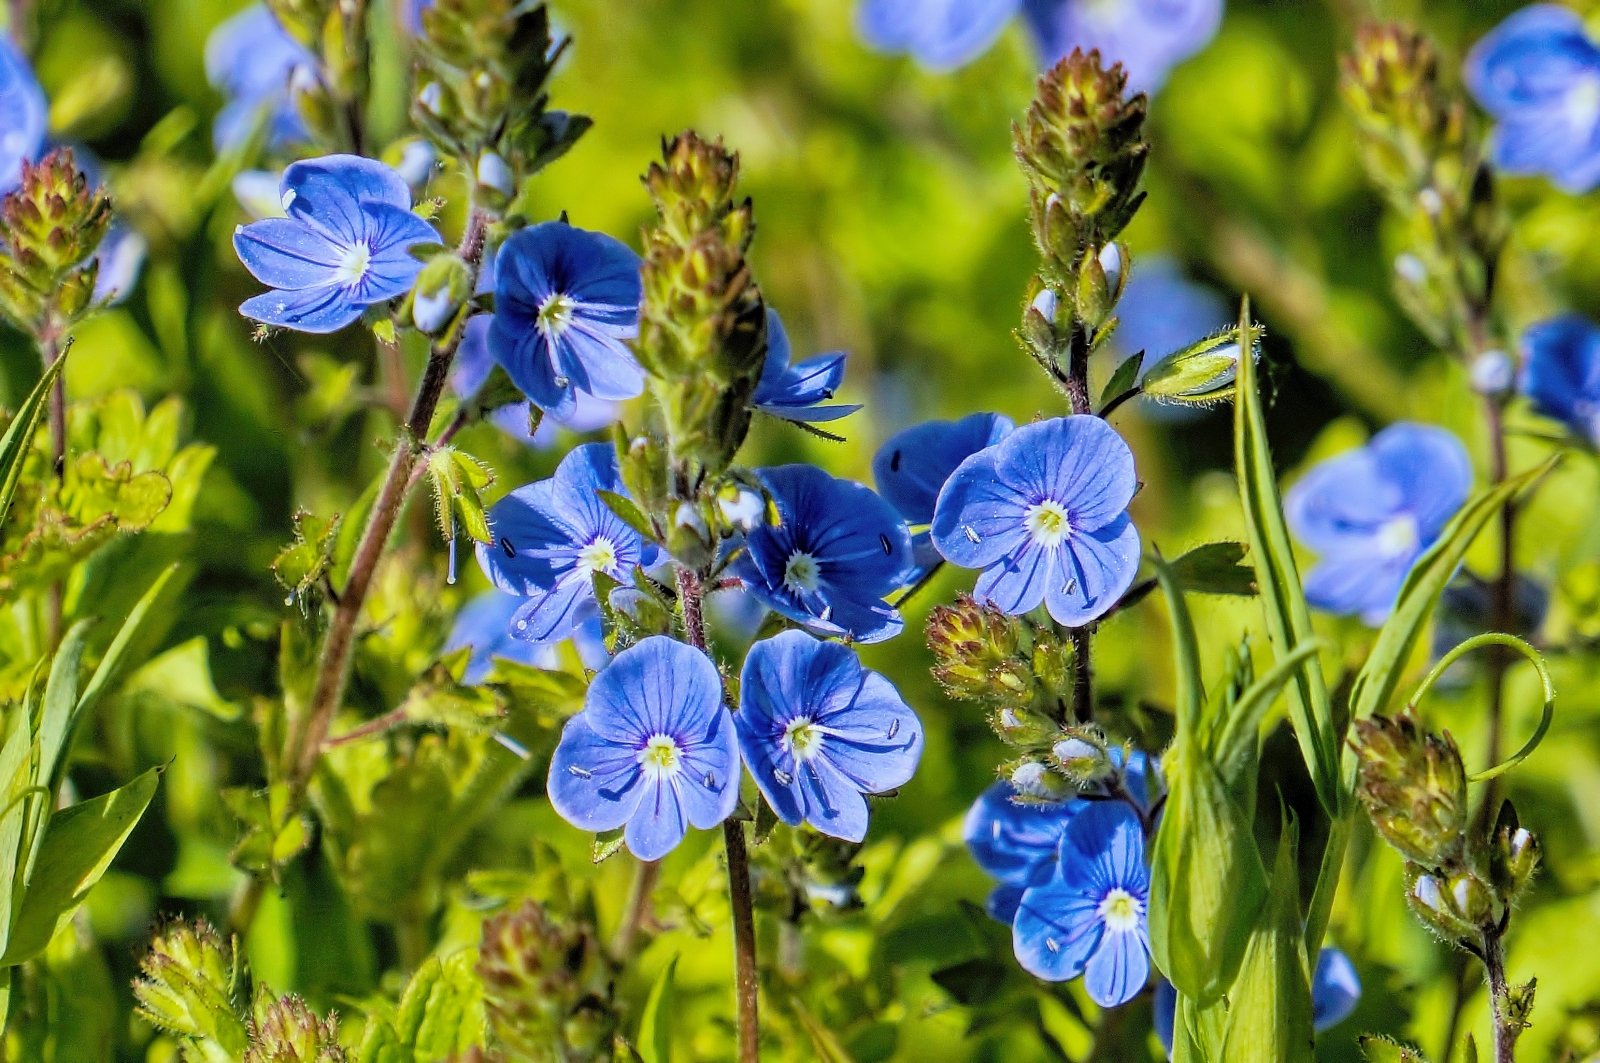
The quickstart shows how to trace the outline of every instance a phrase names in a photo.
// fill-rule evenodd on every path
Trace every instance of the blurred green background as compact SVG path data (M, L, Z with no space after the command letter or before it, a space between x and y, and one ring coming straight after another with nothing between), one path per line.
M576 41L554 82L555 105L593 115L596 128L536 185L541 211L634 242L650 208L638 178L666 135L691 126L738 148L759 225L753 260L770 304L783 314L798 355L839 347L851 352L844 400L865 403L837 445L765 422L745 455L749 465L804 460L868 481L872 453L891 432L923 418L997 409L1020 421L1063 409L1011 338L1035 261L1008 129L1029 99L1037 60L1019 26L974 64L945 75L869 52L856 36L850 0L554 0L554 16ZM372 339L356 328L325 339L281 334L256 343L234 307L255 289L228 244L243 215L211 150L210 119L219 104L201 60L208 31L240 5L219 0L45 0L35 54L57 138L89 147L105 164L119 213L151 242L150 258L129 301L82 327L68 375L74 399L133 389L149 404L174 394L185 402L187 437L217 449L197 505L192 557L200 568L156 658L95 723L97 752L74 778L88 791L149 763L171 761L160 796L92 902L93 929L107 944L104 992L120 999L151 921L161 913L223 912L238 875L227 860L235 826L215 798L220 787L255 783L250 705L274 691L275 626L290 608L268 569L298 509L344 510L379 468L391 424L372 410L376 377ZM1337 61L1357 20L1372 15L1420 20L1452 61L1513 4L1230 1L1218 38L1175 71L1151 104L1149 200L1125 238L1135 258L1163 254L1229 306L1248 293L1266 327L1271 432L1284 476L1398 418L1450 426L1481 456L1482 427L1463 373L1408 325L1388 291L1396 242L1361 171L1352 127L1336 96ZM867 913L834 918L810 937L814 980L774 1010L797 1028L820 1025L859 1059L1052 1059L1084 1049L1080 994L1041 990L1010 968L1006 933L971 912L989 886L960 846L960 819L1005 754L980 715L940 695L919 632L927 609L967 586L967 576L947 572L917 600L902 638L864 651L921 713L929 739L921 771L896 799L878 802L864 862ZM1525 1059L1584 1058L1600 1030L1600 712L1600 659L1588 649L1600 632L1600 486L1592 460L1570 460L1527 517L1522 570L1554 588L1541 643L1553 648L1562 698L1553 735L1511 784L1524 820L1543 835L1549 867L1513 934L1512 977L1540 979L1535 1025L1522 1042ZM1398 860L1377 849L1353 864L1331 937L1355 957L1368 991L1355 1016L1323 1037L1322 1058L1354 1060L1356 1032L1388 1031L1436 1052L1453 994L1450 957L1403 910ZM345 899L314 849L270 897L249 946L259 976L350 1014L383 983L398 947ZM1226 413L1176 416L1138 403L1118 415L1145 484L1133 511L1146 539L1168 553L1239 532ZM710 836L693 838L667 861L668 913L684 930L655 938L625 989L636 1000L672 955L683 953L675 1037L688 1058L715 1058L727 1048L727 917ZM1515 327L1564 307L1600 313L1600 197L1573 198L1531 179L1505 186L1516 219L1502 310ZM618 917L630 874L624 857L592 868L587 839L555 818L531 782L479 827L446 876L527 866L534 846L552 848L574 882L595 882L602 924ZM1165 616L1148 604L1112 620L1098 641L1102 695L1140 709L1158 749L1170 696ZM446 586L444 549L417 505L412 550L381 594L421 609L416 628L388 632L419 671L480 576ZM494 494L545 474L557 460L478 425L461 440L498 471ZM375 125L392 140L404 134L405 40L382 34ZM1258 620L1253 604L1205 601L1198 616L1211 657ZM38 375L33 351L9 333L0 337L0 401L12 407ZM1469 689L1435 700L1428 709L1478 759L1477 695ZM430 926L437 940L471 944L476 928L452 906ZM120 1004L117 1039L128 1058L141 1058L149 1039ZM1329 624L1346 662L1358 663L1369 634L1355 624ZM1530 729L1537 698L1519 670L1512 700L1514 728ZM1473 988L1467 1029L1487 1025L1481 991Z

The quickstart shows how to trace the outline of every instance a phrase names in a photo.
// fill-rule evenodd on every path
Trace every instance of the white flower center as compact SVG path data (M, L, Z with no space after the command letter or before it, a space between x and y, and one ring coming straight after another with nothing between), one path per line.
M786 727L782 741L797 761L808 761L820 753L823 741L823 730L815 724L810 717L800 716L790 721Z
M1057 547L1072 531L1067 509L1054 499L1044 499L1027 508L1024 518L1024 525L1036 544L1046 547Z
M1119 887L1109 891L1099 904L1098 913L1107 929L1113 932L1126 932L1136 930L1143 910L1141 903L1128 891Z
M344 250L335 271L335 278L339 284L349 287L358 284L366 275L370 267L372 255L371 249L367 244L359 242Z
M1376 547L1382 556L1390 558L1403 557L1415 551L1420 542L1420 534L1415 518L1408 513L1393 518L1383 524L1378 531L1376 538Z
M1567 94L1565 101L1565 110L1571 129L1575 132L1587 133L1600 121L1600 79L1591 77L1579 80Z
M598 536L579 551L577 558L577 568L586 575L591 575L596 572L611 575L617 566L617 550L615 545L607 536Z
M811 554L797 549L788 558L784 573L784 586L792 592L814 592L818 586L820 575L820 568L818 562Z
M552 340L560 337L572 323L575 303L566 294L557 292L548 296L539 308L536 321L537 328L547 337Z
M680 770L681 752L677 743L671 736L658 734L649 738L644 747L638 752L637 759L643 772L650 780L667 780L673 778Z

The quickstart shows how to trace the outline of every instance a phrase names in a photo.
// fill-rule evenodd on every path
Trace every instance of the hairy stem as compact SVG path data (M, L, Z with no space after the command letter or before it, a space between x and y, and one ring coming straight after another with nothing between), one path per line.
M1070 639L1074 652L1072 703L1073 719L1079 723L1087 723L1092 717L1093 693L1092 638L1088 627L1071 628ZM1071 326L1067 392L1071 405L1071 412L1076 415L1088 414L1092 412L1088 380L1088 364L1090 352L1089 336L1080 323L1075 320Z
M1492 926L1485 930L1483 938L1483 958L1490 997L1492 1020L1492 1058L1495 1063L1515 1063L1515 1043L1521 1031L1521 1023L1510 1014L1510 989L1506 974L1502 927Z
M735 944L735 986L738 1020L738 1063L759 1063L758 973L753 910L753 895L743 822L730 817L722 823L727 862ZM679 564L676 575L678 596L687 642L703 652L708 648L703 613L704 586L701 575Z

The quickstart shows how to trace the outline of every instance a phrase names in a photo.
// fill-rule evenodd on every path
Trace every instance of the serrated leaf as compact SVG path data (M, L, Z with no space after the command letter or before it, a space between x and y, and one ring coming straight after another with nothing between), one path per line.
M155 794L161 768L152 768L117 790L63 810L52 817L46 829L39 855L24 890L23 901L4 952L0 957L0 966L15 966L33 957L45 948L61 923L67 920L108 868Z
M4 521L12 504L26 458L31 448L34 435L44 415L50 390L64 368L66 358L64 354L52 362L19 407L4 435L0 437L0 524Z
M294 517L294 540L279 553L272 563L272 571L282 586L296 595L304 596L317 586L333 564L333 555L342 521L340 513L325 517L302 509Z
M1205 544L1191 550L1169 563L1174 579L1186 591L1205 594L1248 597L1257 594L1256 576L1253 568L1243 562L1248 549L1241 543L1225 541Z
M674 981L678 958L676 954L653 983L641 1017L637 1041L639 1053L644 1063L671 1063L673 1056L671 1048L671 1018L674 1013Z

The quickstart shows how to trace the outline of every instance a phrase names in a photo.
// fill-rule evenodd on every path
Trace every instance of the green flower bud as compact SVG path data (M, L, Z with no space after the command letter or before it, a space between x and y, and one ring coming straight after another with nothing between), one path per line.
M250 1045L244 1056L244 1063L344 1063L346 1056L338 1040L338 1024L335 1016L320 1018L300 997L293 995L275 997L264 987L258 992L250 1027Z
M1048 765L1041 761L1028 758L1023 758L1001 766L1001 774L1016 791L1016 800L1020 803L1057 803L1076 794L1072 784L1063 776L1052 771Z
M587 927L569 919L555 920L538 904L528 900L518 907L498 914L484 922L476 971L483 988L485 1012L495 1045L510 1058L550 1059L552 1046L592 1049L610 1013L603 1002L588 994L587 984L601 977L599 949Z
M1199 341L1168 355L1149 369L1139 383L1144 395L1161 401L1202 405L1231 399L1233 392L1233 384L1242 348L1236 337L1236 330L1231 329Z
M1066 728L1051 746L1051 754L1060 770L1081 789L1089 787L1110 777L1115 770L1103 735L1096 728L1084 726Z
M1448 733L1436 735L1422 731L1414 716L1406 713L1395 719L1377 716L1355 722L1353 744L1359 759L1358 795L1378 833L1407 859L1430 868L1454 864L1461 853L1468 814L1468 800L1464 768L1457 747Z
M1002 740L1015 747L1026 749L1039 749L1050 743L1059 733L1056 721L1029 708L1013 706L1004 706L994 711L990 717L991 727Z
M1530 884L1542 856L1542 848L1536 836L1520 825L1514 808L1509 801L1501 806L1489 850L1489 876L1498 899L1504 907L1511 907Z
M248 1040L245 1019L237 1012L243 974L235 948L203 919L193 923L173 922L158 932L140 966L141 976L133 985L138 1014L148 1023L193 1044L198 1059L236 1060L244 1053Z
M935 659L934 675L953 697L980 702L998 700L1010 705L1031 700L1034 680L1021 647L1021 629L1019 623L991 605L981 605L965 594L953 604L936 608L929 617L926 637Z
M1406 899L1412 910L1429 928L1446 940L1453 942L1476 938L1481 929L1478 925L1463 919L1457 911L1446 880L1435 874L1423 872L1414 865L1408 865L1408 871L1412 878L1407 891Z
M24 162L18 186L0 201L0 317L33 336L53 323L56 328L71 324L89 308L95 279L94 255L111 223L111 204L103 188L90 188L86 175L77 167L72 149L58 148L36 163Z
M472 294L472 278L470 268L457 255L447 253L434 256L423 267L414 286L411 302L412 323L420 331L431 336L438 336L446 332L455 321Z

